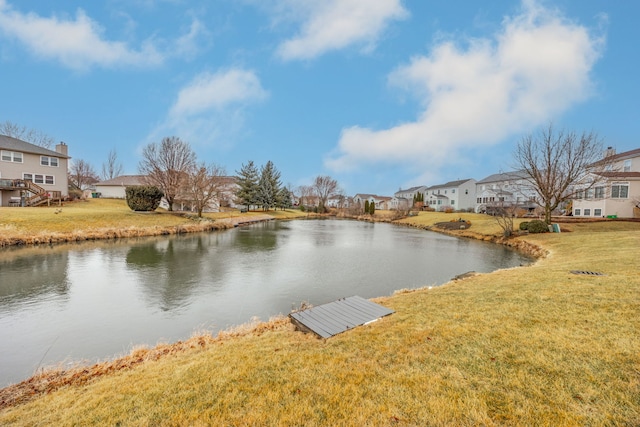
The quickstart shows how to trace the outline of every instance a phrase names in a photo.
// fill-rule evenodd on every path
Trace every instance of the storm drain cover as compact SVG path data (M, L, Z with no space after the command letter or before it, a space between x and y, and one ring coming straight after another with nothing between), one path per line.
M600 272L587 271L579 270L574 270L570 272L573 274L585 275L592 276L605 276L605 274Z

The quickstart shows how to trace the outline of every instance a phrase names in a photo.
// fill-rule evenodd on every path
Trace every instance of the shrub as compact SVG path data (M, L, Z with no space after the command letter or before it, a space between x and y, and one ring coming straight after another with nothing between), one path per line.
M533 220L528 223L528 224L527 228L530 233L543 233L548 232L548 226L544 221L538 220Z
M519 226L519 230L525 231L529 229L528 228L529 222L527 221L522 221Z
M154 211L159 205L164 194L160 189L154 186L129 186L125 189L127 205L134 211Z

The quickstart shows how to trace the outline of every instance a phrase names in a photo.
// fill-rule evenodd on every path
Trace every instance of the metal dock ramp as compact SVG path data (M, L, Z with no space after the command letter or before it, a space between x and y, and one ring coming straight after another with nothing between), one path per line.
M393 313L395 311L358 296L351 296L332 302L289 314L289 316L298 329L308 332L312 332L322 338L328 338L345 331L374 321Z

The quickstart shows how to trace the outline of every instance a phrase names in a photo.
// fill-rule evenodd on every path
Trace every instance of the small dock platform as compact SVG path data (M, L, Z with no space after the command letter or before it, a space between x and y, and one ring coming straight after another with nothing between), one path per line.
M328 338L353 328L370 323L395 312L395 311L358 296L351 296L332 302L289 314L292 323L300 330L307 332L311 332L322 338Z

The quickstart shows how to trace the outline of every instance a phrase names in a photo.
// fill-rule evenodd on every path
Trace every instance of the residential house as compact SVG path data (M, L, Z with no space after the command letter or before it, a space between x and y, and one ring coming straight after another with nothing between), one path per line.
M55 146L55 151L4 135L0 135L0 206L34 206L51 202L51 200L59 201L68 196L68 166L69 158L67 145L62 142Z
M127 186L145 185L145 175L122 175L109 180L101 181L95 184L95 191L100 197L107 198L117 198L122 199L126 198L125 190Z
M475 190L476 196L475 211L479 213L491 213L497 207L511 207L520 209L526 213L533 213L537 206L536 202L537 194L528 181L523 171L510 171L510 172L494 174L487 177L475 183Z
M625 218L640 217L640 148L617 154L609 150L607 170L598 174L599 183L589 190L579 192L572 202L572 214L576 217L612 217Z
M425 206L428 206L438 211L442 211L450 209L462 211L475 209L475 197L476 183L475 179L467 179L452 181L443 184L431 186L427 188L424 197Z
M145 175L122 175L110 180L102 181L96 184L96 191L100 197L107 198L126 198L125 190L127 186L148 185ZM217 196L210 201L209 205L205 208L204 212L218 212L224 207L236 208L235 195L237 188L236 178L231 176L223 176L219 177L220 183L220 190ZM183 193L176 196L173 206L175 210L186 211L195 211L194 203L190 201L188 196ZM163 198L159 206L165 209L169 207L167 201Z
M392 198L387 196L381 196L370 194L358 193L353 197L353 201L354 205L364 207L366 200L369 204L374 203L377 210L378 209L385 210L390 209L391 203Z
M414 203L414 199L418 193L425 194L427 190L427 186L423 185L424 186L417 186L406 189L399 189L395 194L394 192L394 197L390 201L390 209L408 209L412 207Z

